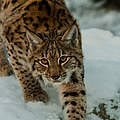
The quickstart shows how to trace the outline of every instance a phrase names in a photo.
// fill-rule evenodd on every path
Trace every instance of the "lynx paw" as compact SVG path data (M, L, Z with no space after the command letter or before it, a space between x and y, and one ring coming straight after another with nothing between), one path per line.
M28 94L24 94L24 98L26 102L33 101L33 102L37 101L41 101L45 103L47 103L49 98L48 97L47 93L43 90L42 90L38 93L33 93L29 95Z

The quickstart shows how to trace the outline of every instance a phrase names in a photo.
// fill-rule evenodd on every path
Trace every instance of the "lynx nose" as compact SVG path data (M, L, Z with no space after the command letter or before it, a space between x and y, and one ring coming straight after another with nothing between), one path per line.
M56 80L61 76L55 75L51 76L52 79Z

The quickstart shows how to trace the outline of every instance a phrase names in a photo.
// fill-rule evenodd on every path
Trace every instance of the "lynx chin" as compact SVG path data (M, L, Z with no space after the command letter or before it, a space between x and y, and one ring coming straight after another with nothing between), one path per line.
M53 85L53 86L57 84L57 88L59 92L59 96L61 104L64 117L64 120L85 120L86 114L86 92L85 85L83 80L84 78L84 74L83 55L82 50L81 35L79 26L76 21L67 8L65 4L64 0L0 0L0 76L7 76L15 73L18 79L22 89L25 102L34 101L42 101L46 103L49 99L47 93L43 90L39 81L43 81L45 84L49 83ZM6 52L8 52L8 55L11 62L11 65L6 57Z

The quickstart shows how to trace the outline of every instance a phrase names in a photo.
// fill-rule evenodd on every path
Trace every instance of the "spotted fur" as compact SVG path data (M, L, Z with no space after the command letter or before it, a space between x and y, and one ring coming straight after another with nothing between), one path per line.
M79 27L75 19L71 15L68 10L65 4L64 0L1 0L0 3L1 10L0 17L0 32L1 36L0 47L1 52L0 53L0 66L1 75L8 75L12 73L12 68L17 76L21 86L23 93L25 101L39 101L48 102L48 96L46 92L42 88L40 84L39 80L43 81L45 84L49 83L58 88L59 94L63 112L65 120L85 120L86 108L86 92L84 82L83 80L84 76L84 71L82 49L81 36ZM11 62L11 66L6 58L5 51L5 45Z

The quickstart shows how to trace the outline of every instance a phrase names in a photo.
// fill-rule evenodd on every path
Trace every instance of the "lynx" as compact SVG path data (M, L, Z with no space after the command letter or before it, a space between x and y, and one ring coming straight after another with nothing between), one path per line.
M1 8L0 17L0 72L1 76L6 76L10 75L14 72L18 79L22 89L25 102L34 101L42 101L46 103L49 100L48 95L42 87L39 81L43 81L46 84L50 83L57 88L59 92L59 96L61 104L64 117L64 120L85 120L86 112L86 93L84 81L84 71L83 58L81 36L79 26L74 18L70 13L65 4L65 0L0 0L0 10ZM8 51L8 55L10 60L10 64L6 56L6 51Z

